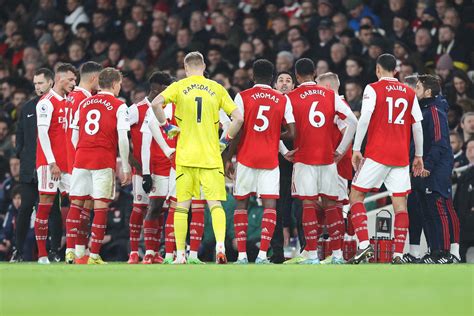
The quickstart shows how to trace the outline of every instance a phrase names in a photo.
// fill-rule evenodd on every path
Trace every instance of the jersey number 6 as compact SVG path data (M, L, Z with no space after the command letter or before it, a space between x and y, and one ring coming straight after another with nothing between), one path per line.
M324 114L320 111L318 111L316 110L319 101L316 101L312 103L309 113L309 121L312 126L317 128L322 127L325 123L325 118ZM318 121L315 120L316 116L318 119Z

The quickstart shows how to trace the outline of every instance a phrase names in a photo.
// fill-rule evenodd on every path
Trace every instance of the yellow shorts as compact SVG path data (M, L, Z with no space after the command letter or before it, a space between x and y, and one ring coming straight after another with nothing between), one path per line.
M204 197L207 201L226 201L225 178L223 168L206 169L206 168L189 167L177 165L176 168L176 197L178 202L181 202L191 200L193 197L199 199L201 196L201 186Z

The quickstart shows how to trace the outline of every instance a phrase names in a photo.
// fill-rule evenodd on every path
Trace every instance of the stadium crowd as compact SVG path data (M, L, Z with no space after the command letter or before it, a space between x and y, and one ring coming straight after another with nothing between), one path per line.
M58 63L67 62L78 68L87 61L94 61L105 67L114 67L124 73L120 96L127 105L140 102L147 95L149 88L147 78L157 70L167 72L178 80L185 77L183 59L188 52L201 51L206 59L208 77L223 85L232 98L239 92L252 87L252 63L262 57L273 62L277 72L293 73L295 60L308 57L316 63L316 77L329 72L337 74L341 83L339 90L356 116L360 115L364 89L367 84L377 81L375 75L376 59L385 52L396 56L399 81L416 74L437 74L441 79L442 93L448 101L449 136L454 156L454 207L459 217L461 228L461 249L474 245L474 140L474 60L472 34L474 27L474 6L471 1L428 0L331 0L251 0L243 1L221 0L196 1L138 0L56 0L22 1L0 0L2 11L0 15L0 182L0 260L8 260L15 248L16 240L15 234L16 220L21 203L20 184L34 182L35 174L20 178L20 150L27 144L18 144L17 131L28 134L26 127L18 128L25 104L35 97L33 79L38 69L47 68L53 71ZM116 199L109 205L108 226L103 248L104 260L127 260L129 249L129 220L132 209L131 187L117 188ZM50 223L52 256L59 256L59 249L64 248L63 225L65 216L58 205L52 213ZM289 246L290 238L302 233L291 211L291 195L283 204L289 209L281 219L281 245ZM33 220L25 242L24 260L33 260L35 251ZM257 201L251 201L249 225L260 220ZM231 198L224 206L230 220L236 203ZM213 256L205 251L207 242L205 233L201 258ZM232 244L233 232L231 228L227 234ZM67 210L68 200L62 200L61 205ZM255 233L256 245L260 233Z

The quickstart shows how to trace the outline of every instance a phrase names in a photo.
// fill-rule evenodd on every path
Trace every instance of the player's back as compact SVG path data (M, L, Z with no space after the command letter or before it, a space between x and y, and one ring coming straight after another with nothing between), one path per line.
M140 130L145 119L146 114L151 105L148 99L147 98L137 103L130 106L129 110L130 124L130 128L131 140L133 148L133 152L132 152L134 159L138 161L141 166L142 162L141 160L142 138L142 134Z
M72 127L74 115L78 109L81 102L87 98L91 97L91 93L87 90L77 86L69 93L64 104L65 125L66 133L66 147L68 159L68 173L72 173L74 163L75 155L75 150L74 146L71 141L72 137Z
M335 101L335 95L333 91L320 86L313 82L306 82L288 94L293 106L293 112L296 124L296 134L294 147L298 149L295 154L295 162L299 162L311 165L326 165L334 162L334 135L338 129L333 122L336 114Z
M61 171L66 172L67 170L67 156L64 148L65 132L64 127L65 123L64 108L65 99L59 95L52 89L47 94L43 95L37 105L37 125L49 125L48 134L50 140L51 148L57 164ZM48 165L46 158L38 138L37 143L37 148L36 163L37 167L44 165Z
M278 148L281 131L281 127L285 120L285 110L292 110L287 108L289 103L287 97L283 94L267 85L256 84L255 86L239 93L235 101L243 113L244 117L244 122L237 155L237 161L242 164L249 167L261 169L272 169L278 166Z
M345 179L350 180L353 178L353 169L351 159L352 161L352 154L351 145L339 162L337 164L338 175L339 175ZM346 128L344 124L341 119L336 119L336 124L337 128L335 132L333 140L334 150L335 151L340 143L343 137L343 132L342 134L341 129ZM346 106L350 109L350 107L344 99L342 95L341 98Z
M190 76L172 84L165 91L161 93L165 98L166 102L172 102L176 104L175 116L177 123L180 128L180 134L177 142L176 157L176 164L189 167L210 168L220 168L222 164L222 160L220 157L220 151L218 130L219 128L219 109L223 108L229 115L235 107L227 92L224 87L212 80L207 79L203 76Z
M95 170L93 169L115 168L117 153L118 137L117 126L125 123L118 120L119 112L127 112L127 107L123 102L107 92L99 92L99 93L85 100L81 105L79 111L79 120L77 125L79 129L79 141L78 141L74 167Z
M368 85L364 93L364 98L375 98L375 104L368 128L367 143L365 150L365 156L382 164L392 166L405 166L409 164L409 151L411 131L411 126L414 121L412 115L413 104L417 101L414 91L394 78L384 78L376 82Z

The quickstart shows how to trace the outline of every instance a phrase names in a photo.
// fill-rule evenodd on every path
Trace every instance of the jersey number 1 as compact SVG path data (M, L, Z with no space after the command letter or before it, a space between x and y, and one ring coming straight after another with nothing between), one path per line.
M197 104L197 122L199 123L201 122L202 110L202 97L196 97L195 100Z

